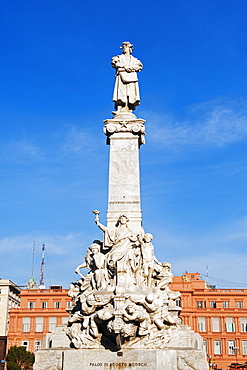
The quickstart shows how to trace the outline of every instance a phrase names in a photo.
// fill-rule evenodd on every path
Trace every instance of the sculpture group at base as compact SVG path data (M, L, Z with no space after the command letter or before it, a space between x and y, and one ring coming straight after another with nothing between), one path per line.
M70 286L69 294L73 301L73 306L70 310L71 314L66 332L75 348L97 348L101 346L108 348L130 346L143 346L147 349L153 338L160 343L160 349L169 340L171 333L178 329L180 307L175 304L181 293L171 291L168 286L172 281L171 265L167 262L163 263L159 262L155 256L152 241L153 236L149 233L135 234L128 226L128 218L124 215L120 215L114 228L110 229L100 223L98 212L94 210L96 224L104 232L104 242L95 241L88 249L83 263L76 268L75 272L80 274L81 278ZM80 273L81 268L86 268L90 271L84 276Z

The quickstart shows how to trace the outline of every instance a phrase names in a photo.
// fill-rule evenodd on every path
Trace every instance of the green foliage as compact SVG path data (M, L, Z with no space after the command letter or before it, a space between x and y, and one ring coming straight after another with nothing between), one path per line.
M7 370L32 370L33 368L33 364L35 360L35 358L34 354L26 350L26 347L20 346L21 347L15 346L14 346L10 348L6 357L7 365Z

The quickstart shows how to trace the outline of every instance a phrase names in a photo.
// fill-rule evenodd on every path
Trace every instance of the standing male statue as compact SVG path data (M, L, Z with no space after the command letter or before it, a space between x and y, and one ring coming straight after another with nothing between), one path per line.
M116 77L113 97L113 101L115 102L116 115L122 112L132 112L136 106L140 104L140 96L138 82L137 72L141 71L143 67L142 63L136 58L131 55L133 49L133 45L127 41L122 43L121 50L122 48L122 55L118 55L112 58L112 67L116 69Z

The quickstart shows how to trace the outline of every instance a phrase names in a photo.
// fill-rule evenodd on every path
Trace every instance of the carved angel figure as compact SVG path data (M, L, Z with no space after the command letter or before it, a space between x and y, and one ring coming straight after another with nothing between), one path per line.
M124 317L128 319L130 321L135 321L139 323L139 328L138 332L139 336L143 336L148 334L149 330L149 316L147 312L143 307L139 305L139 306L131 304L129 304L125 309L123 313Z
M80 265L76 268L75 272L80 275L85 279L85 277L80 273L80 269L83 268L87 267L92 273L92 280L91 278L92 287L98 289L105 289L107 286L107 271L105 267L105 257L100 251L100 247L98 243L93 243L88 249L85 259L85 262Z
M147 286L151 286L152 278L153 271L155 270L155 263L161 266L162 266L162 263L158 261L154 254L154 248L152 243L151 242L153 238L152 234L148 233L145 233L141 242L141 247L142 261L144 273L144 276L147 280Z

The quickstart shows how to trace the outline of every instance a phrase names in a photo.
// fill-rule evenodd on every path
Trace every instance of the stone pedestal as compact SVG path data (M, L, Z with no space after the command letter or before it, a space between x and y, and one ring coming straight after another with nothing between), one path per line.
M205 359L202 355L201 351L197 350L189 350L179 351L175 349L154 350L150 349L137 350L133 349L124 350L120 352L111 352L108 350L88 350L82 349L78 350L68 349L60 349L54 350L50 349L50 350L36 352L36 360L40 364L34 366L34 370L118 370L178 370L201 369L206 370L207 366L201 367L200 363L204 362L206 364ZM189 358L194 358L198 362L197 366L193 361L193 368L188 364Z
M198 334L193 332L188 326L182 325L172 328L166 337L158 334L147 340L144 338L140 341L132 341L119 350L110 350L102 347L100 343L91 344L92 347L77 349L70 348L68 338L65 333L66 329L65 325L57 327L53 333L47 334L43 341L43 345L46 349L36 352L35 359L34 370L115 370L178 370L208 370L208 365L206 361L206 354L203 348L202 337Z

